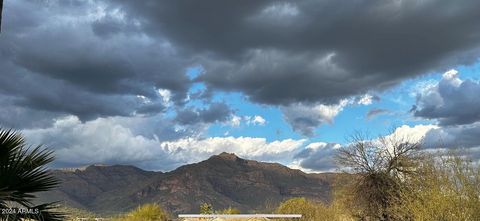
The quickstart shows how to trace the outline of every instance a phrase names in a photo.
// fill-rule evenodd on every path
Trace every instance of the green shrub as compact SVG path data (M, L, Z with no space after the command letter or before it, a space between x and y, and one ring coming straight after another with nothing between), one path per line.
M200 205L200 214L212 214L214 213L213 206L211 204L207 203L202 203L204 204Z
M240 210L235 208L229 207L223 210L217 211L214 212L217 214L240 214L241 212Z
M304 198L292 198L280 204L280 205L277 210L278 213L287 214L302 214L303 218L299 220L303 221L308 221L313 220L316 216L316 206L312 203L308 201Z
M438 158L426 161L419 170L422 176L412 182L415 187L413 191L405 197L409 200L405 207L400 210L411 214L414 220L423 220L427 221L442 220L480 220L480 170L478 166L471 163L469 161L452 153L448 156L441 158L440 163Z
M116 219L113 220L116 221L165 221L169 220L169 215L157 204L147 204L140 206L134 210L129 213L122 216Z
M281 203L276 212L282 214L302 214L302 218L298 221L321 221L352 220L350 216L344 212L344 208L340 201L334 200L330 205L326 205L320 202L313 202L308 200L304 198L293 198Z

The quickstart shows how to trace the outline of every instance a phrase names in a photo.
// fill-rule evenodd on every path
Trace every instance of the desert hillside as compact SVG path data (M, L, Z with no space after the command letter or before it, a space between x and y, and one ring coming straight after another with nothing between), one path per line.
M270 206L274 206L283 200L294 197L305 197L318 201L328 201L334 174L307 174L301 171L288 168L280 164L259 162L240 158L233 154L224 153L211 157L205 161L180 167L168 173L145 171L132 166L113 165L115 166L93 165L83 168L67 170L55 170L54 174L62 181L61 187L51 192L43 193L40 198L45 201L60 201L66 206L79 208L101 214L112 214L124 212L146 203L155 202L159 203L166 209L176 214L198 212L201 203L210 203L216 208L234 207L244 211L260 211Z

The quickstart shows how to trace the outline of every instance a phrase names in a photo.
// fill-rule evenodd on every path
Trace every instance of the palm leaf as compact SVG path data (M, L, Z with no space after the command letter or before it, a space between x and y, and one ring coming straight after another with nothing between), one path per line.
M43 220L62 220L62 214L51 211L54 207L53 203L47 204L43 204L35 206L32 202L35 197L35 193L50 190L58 186L59 182L44 166L53 161L53 152L46 149L40 145L33 148L27 147L25 140L19 133L12 130L2 130L0 127L0 208L7 208L10 203L19 206L18 208L27 208L31 210L38 211L38 213L34 213L0 214L0 220L20 220L24 219Z

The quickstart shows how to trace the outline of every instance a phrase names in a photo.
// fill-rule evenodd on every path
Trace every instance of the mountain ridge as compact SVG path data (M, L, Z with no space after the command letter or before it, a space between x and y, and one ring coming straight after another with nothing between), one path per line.
M201 203L210 203L217 209L234 207L246 212L260 211L270 204L275 204L292 197L305 197L318 201L329 201L332 185L335 175L323 174L308 174L296 169L292 169L277 163L268 163L243 159L231 153L224 152L197 163L184 165L168 172L148 171L129 165L92 165L73 170L52 170L52 174L63 182L58 189L38 195L41 202L52 201L58 201L67 206L83 209L101 214L113 214L125 212L145 203L157 202L165 208L175 214L180 213L193 213L198 212Z

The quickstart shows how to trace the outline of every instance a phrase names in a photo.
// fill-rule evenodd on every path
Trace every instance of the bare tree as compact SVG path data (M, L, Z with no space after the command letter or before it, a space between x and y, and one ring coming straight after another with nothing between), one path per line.
M385 136L375 139L369 139L365 134L357 133L351 137L350 144L340 149L337 156L337 162L349 171L357 174L358 179L351 188L354 201L356 208L362 208L358 216L365 220L398 220L400 217L391 210L398 204L402 203L402 191L408 191L410 178L416 175L417 171L417 165L421 157L419 150L421 146L419 142L414 142L404 137L400 137L393 135Z

